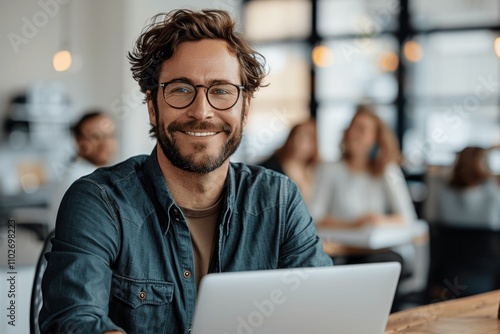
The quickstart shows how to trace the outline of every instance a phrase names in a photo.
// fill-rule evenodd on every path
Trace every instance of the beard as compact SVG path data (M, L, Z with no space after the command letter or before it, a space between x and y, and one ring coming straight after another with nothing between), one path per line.
M241 112L241 117L239 127L231 128L228 124L222 123L215 123L203 121L200 122L195 120L186 123L174 122L170 123L167 128L160 122L158 109L156 111L156 132L158 142L163 153L172 164L176 167L186 171L198 174L207 174L217 169L236 151L241 142L243 134L243 124L245 109L243 105ZM217 153L213 155L206 153L207 145L203 143L195 144L192 147L195 153L189 154L182 154L177 138L173 135L178 131L197 131L195 130L210 132L222 132L226 134L228 138L224 144L222 144Z

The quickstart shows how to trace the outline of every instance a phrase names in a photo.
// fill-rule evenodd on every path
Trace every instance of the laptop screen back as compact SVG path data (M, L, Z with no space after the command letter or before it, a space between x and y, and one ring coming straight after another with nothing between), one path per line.
M194 317L192 334L210 333L217 334L271 334L281 333L294 334L333 333L380 334L384 332L401 269L399 263L379 263L377 264L351 265L328 267L288 269L214 274L205 275L200 286L200 292Z

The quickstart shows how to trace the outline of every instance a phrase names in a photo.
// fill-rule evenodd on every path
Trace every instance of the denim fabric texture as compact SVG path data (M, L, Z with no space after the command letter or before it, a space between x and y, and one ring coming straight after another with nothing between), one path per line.
M40 314L41 333L100 333L111 330L120 330L127 333L189 333L197 295L194 268L194 260L189 230L182 212L171 196L159 167L155 149L150 156L137 156L111 167L99 169L73 183L63 198L58 214L52 251L46 255L48 265L43 278L43 307ZM323 251L310 215L295 184L285 176L260 167L231 162L227 176L216 247L209 272L224 272L332 265L332 261Z

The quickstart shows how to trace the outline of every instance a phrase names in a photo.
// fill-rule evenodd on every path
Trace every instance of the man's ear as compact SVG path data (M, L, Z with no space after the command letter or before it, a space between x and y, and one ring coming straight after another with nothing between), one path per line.
M250 110L251 101L251 97L249 96L243 100L244 105L243 112L243 119L242 124L243 122L243 127L245 127L247 123L248 119L249 110Z
M154 107L153 100L152 92L149 90L147 90L146 93L146 100L148 109L149 121L153 126L156 126L156 111Z

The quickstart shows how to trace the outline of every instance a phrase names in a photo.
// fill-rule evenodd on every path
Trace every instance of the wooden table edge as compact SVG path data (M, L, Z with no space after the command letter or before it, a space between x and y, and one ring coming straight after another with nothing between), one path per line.
M403 330L408 329L428 323L438 321L443 318L465 318L469 313L478 312L486 319L498 319L499 314L500 290L490 292L463 298L434 303L394 313L390 315L387 324L385 334L399 333Z

